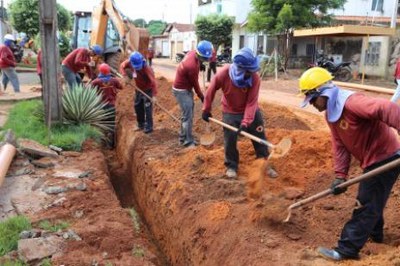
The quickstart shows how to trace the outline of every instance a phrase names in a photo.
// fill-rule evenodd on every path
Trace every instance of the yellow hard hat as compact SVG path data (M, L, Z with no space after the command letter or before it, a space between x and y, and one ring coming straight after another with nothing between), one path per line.
M300 93L305 94L309 91L313 90L317 88L323 84L333 79L333 77L330 72L323 68L319 67L314 67L305 71L301 76L299 80L299 85Z

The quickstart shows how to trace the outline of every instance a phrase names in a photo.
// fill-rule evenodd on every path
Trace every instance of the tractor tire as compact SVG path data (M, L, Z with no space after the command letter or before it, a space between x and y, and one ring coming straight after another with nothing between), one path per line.
M120 63L121 65L122 56L121 52L117 52L115 53L109 54L106 59L106 62L111 68L116 70L119 71Z
M346 82L352 79L352 74L349 68L342 68L337 72L335 76L335 80L342 81L342 82Z

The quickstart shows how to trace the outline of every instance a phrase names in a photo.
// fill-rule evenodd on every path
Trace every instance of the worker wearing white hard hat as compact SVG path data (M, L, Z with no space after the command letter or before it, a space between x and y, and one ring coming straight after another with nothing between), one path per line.
M16 61L13 53L11 49L12 45L13 45L15 40L14 36L10 34L6 34L3 39L4 39L4 44L0 46L0 68L2 72L2 84L5 91L9 82L11 82L15 93L20 93L20 86L18 76L15 69L16 65Z

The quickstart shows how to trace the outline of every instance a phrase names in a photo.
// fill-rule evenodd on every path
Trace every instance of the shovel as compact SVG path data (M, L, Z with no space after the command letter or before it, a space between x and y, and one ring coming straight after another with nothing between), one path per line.
M211 129L210 123L206 123L205 129L205 133L202 134L200 138L200 144L204 146L208 146L214 143L216 137L215 134ZM203 88L204 92L206 91L205 80L205 73L204 71L202 75L203 81Z
M347 181L337 186L339 188L345 188L362 181L375 176L379 174L392 169L400 165L400 159L396 159L396 160L381 166L371 171L354 178L350 179ZM321 198L323 198L333 193L332 189L326 189L326 190L302 200L297 202L293 204L288 207L288 215L284 222L288 222L290 219L292 210L300 207L304 205L317 200Z
M289 138L285 138L283 139L276 145L273 144L268 141L259 138L253 135L246 132L241 131L240 134L250 139L266 146L267 146L272 149L272 151L270 157L277 158L283 157L287 154L291 147L292 142ZM210 116L209 120L237 133L238 129L238 128L232 126L216 119L211 117Z

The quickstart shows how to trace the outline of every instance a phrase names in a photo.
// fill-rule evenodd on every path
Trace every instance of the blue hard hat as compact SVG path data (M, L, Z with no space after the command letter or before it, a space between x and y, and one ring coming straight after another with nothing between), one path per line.
M143 55L139 52L135 51L136 52L131 53L130 58L130 62L132 66L135 70L139 70L142 69L143 65L143 61L144 61Z
M211 42L204 40L198 43L196 51L198 55L204 58L209 59L213 56L212 55L213 47Z
M97 45L93 45L89 48L97 55L102 55L103 53L103 48L99 45L95 44Z
M259 64L259 58L255 56L254 55L251 49L247 48L242 48L233 58L233 63L238 67L242 69L246 70L250 72L255 72L259 70L260 69Z

